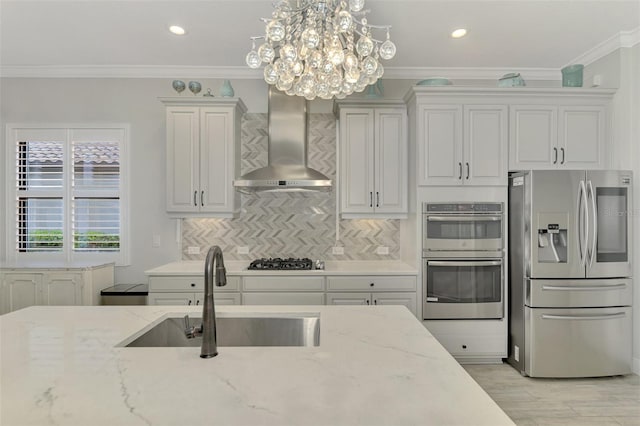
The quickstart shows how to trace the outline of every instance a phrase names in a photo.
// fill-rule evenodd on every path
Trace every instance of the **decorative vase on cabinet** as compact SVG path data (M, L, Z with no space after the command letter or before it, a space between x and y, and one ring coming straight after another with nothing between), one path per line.
M234 95L234 90L229 80L225 79L222 86L221 85L220 94L223 97L233 97Z

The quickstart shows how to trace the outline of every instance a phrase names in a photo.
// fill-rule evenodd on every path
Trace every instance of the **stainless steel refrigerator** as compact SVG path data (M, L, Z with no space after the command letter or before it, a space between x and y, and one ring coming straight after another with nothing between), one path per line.
M508 362L523 374L533 377L591 377L631 373L632 341L632 201L632 172L626 171L544 170L511 173L509 180L509 349Z

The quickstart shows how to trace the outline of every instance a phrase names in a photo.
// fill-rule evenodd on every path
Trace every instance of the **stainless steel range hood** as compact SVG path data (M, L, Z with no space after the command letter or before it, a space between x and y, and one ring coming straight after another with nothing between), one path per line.
M307 101L303 97L287 95L270 86L269 91L268 116L268 166L251 171L234 181L234 186L238 191L251 194L256 192L331 191L331 180L323 174L314 169L307 167L308 126Z

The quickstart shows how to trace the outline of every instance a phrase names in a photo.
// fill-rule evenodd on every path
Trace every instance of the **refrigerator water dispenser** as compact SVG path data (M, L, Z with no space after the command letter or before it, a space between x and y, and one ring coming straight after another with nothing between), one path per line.
M557 224L550 224L547 229L538 229L538 262L547 263L567 263L567 229L560 229Z

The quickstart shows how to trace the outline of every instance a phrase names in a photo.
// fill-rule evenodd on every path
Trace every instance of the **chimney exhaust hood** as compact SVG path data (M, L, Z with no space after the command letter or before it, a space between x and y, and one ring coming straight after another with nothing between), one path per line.
M234 181L234 187L240 192L249 194L261 192L331 191L331 180L326 176L318 171L307 166L307 155L308 137L307 133L308 121L307 107L308 103L304 97L287 95L270 86L269 90L268 109L268 166L251 171Z

